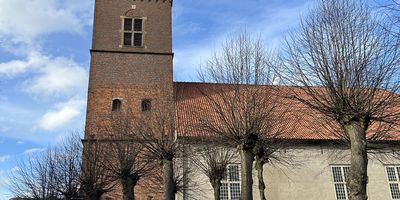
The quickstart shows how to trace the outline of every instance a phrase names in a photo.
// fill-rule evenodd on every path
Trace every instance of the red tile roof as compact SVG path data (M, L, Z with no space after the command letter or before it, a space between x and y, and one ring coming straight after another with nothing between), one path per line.
M263 87L265 90L272 89L280 95L278 100L280 103L277 110L283 112L288 112L283 123L289 131L285 132L281 135L278 136L283 139L308 140L336 140L341 138L341 132L337 125L328 124L330 120L326 120L326 117L314 110L309 108L303 104L296 100L283 97L289 95L294 89L301 93L301 89L295 87L281 86L256 86L259 87ZM212 95L210 91L217 91L214 89L218 87L218 91L229 92L229 85L223 84L197 83L176 82L175 84L177 129L178 136L183 137L200 137L212 134L203 131L198 128L200 121L199 116L208 118L217 119L216 114L210 106L211 105L207 96ZM384 139L385 140L400 140L400 129L397 128L391 135L393 137Z

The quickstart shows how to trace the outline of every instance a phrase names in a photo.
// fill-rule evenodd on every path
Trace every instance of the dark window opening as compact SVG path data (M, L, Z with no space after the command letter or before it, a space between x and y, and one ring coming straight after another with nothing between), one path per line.
M112 102L112 111L119 111L121 110L122 102L122 101L118 99L114 99Z
M142 112L147 112L151 111L151 105L152 107L151 102L151 100L147 99L146 99L142 101Z
M130 18L125 18L124 21L124 30L127 31L132 31L132 19ZM136 21L135 22L136 24Z
M134 24L134 31L142 31L142 25L143 19L135 19Z
M142 34L140 33L135 33L134 36L134 46L142 46Z
M124 45L127 46L131 46L132 42L132 33L124 33Z

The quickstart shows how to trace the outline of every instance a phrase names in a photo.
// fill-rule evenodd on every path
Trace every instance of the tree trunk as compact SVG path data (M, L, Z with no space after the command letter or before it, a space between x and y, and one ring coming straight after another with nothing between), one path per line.
M258 186L260 195L260 199L262 200L266 200L265 193L265 185L263 177L263 168L264 162L258 159L256 159L256 169L258 173Z
M214 193L214 200L220 200L220 195L221 181L213 181L212 183L211 181Z
M349 193L349 200L368 200L367 193L367 180L368 182L367 170L368 162L366 144L366 123L362 121L354 121L345 126L345 129L348 135L350 140L351 150L351 167L350 174L348 179Z
M123 192L123 200L135 200L134 188L137 182L135 179L136 178L128 177L126 179L122 180Z
M88 197L88 200L100 200L102 196L103 192L93 191L95 192L90 192L87 197Z
M173 160L164 159L163 162L163 171L164 193L164 200L175 200L175 194L174 189L175 191L174 180L174 179Z
M241 162L241 193L240 200L253 200L252 185L253 187L252 170L254 158L254 154L249 150L245 148L241 148L240 150Z
M90 194L92 195L88 195L88 199L86 200L97 200L97 195L95 194Z

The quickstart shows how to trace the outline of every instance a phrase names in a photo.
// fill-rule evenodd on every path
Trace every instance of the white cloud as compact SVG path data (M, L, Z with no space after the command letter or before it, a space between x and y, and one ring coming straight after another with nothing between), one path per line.
M40 103L46 103L46 105L40 108L44 114L39 114L40 111L36 108L24 108L13 103L7 103L8 101L0 101L0 110L4 115L0 114L0 120L3 124L0 128L0 134L12 135L11 131L18 132L18 127L25 127L26 130L32 130L17 134L19 139L25 134L24 139L35 140L37 136L30 134L38 129L53 132L62 128L76 118L84 113L88 74L85 68L71 59L63 57L53 57L45 55L36 51L32 51L27 57L23 59L10 61L6 63L0 63L0 78L5 77L16 80L17 89L19 89L23 92L34 98L33 100L40 99ZM22 118L27 120L21 120Z
M0 76L13 77L25 73L30 72L34 73L31 77L22 84L23 90L35 96L47 97L48 96L57 96L74 95L78 93L82 95L85 90L84 86L87 82L87 73L85 69L77 63L70 59L63 57L57 57L53 58L49 56L45 56L40 53L32 51L26 59L20 60L14 60L4 63L0 63Z
M43 56L36 52L31 52L29 56L24 60L14 60L7 62L4 63L0 63L0 76L6 76L11 77L19 74L24 73L30 69L40 67L41 65L45 65L45 60L44 62Z
M26 143L22 141L21 141L17 141L16 144L18 145L22 145Z
M33 42L34 39L39 36L45 34L57 32L62 32L81 33L85 24L88 24L83 20L86 20L85 13L88 13L90 8L87 3L78 2L74 0L75 5L68 2L72 0L33 0L29 1L21 0L0 0L0 34L10 37L15 41L28 43Z
M46 150L46 148L30 148L32 149L28 149L23 152L23 154L32 154L42 152Z
M36 96L49 96L72 95L77 93L82 94L85 90L85 86L87 82L87 73L85 69L73 61L69 59L63 57L59 57L52 59L47 57L43 57L41 62L45 62L43 66L38 70L38 75L24 82L24 90Z
M9 155L3 155L5 156L0 156L0 163L3 162L4 162L11 158L11 156Z
M55 130L63 126L72 120L76 117L79 116L84 107L85 107L86 101L83 99L77 98L79 99L72 99L67 102L63 103L57 104L55 109L48 112L44 114L38 122L38 127L44 130L51 131Z

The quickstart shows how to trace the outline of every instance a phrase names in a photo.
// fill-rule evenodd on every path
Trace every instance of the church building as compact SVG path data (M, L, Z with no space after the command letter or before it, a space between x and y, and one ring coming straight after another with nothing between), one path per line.
M145 115L158 108L168 109L175 113L176 137L188 139L199 136L192 128L197 120L191 115L195 107L203 104L204 98L202 93L194 88L210 88L214 84L202 83L173 82L173 63L174 55L172 47L172 0L95 0L93 35L91 56L85 139L93 138L98 139L107 138L106 134L96 133L95 128L105 118L117 112L131 111L131 115ZM296 145L290 147L286 151L296 156L301 164L294 166L267 165L264 171L266 180L266 195L269 200L348 200L345 178L346 174L349 170L350 162L348 158L349 153L344 146L335 144L335 138L318 133L310 129L306 123L287 136L287 140L296 141ZM380 159L376 156L370 158L368 165L368 195L370 200L393 200L400 199L400 160L386 159ZM228 166L229 177L224 180L221 190L221 200L238 200L240 195L240 163L233 163ZM183 191L178 199L213 199L213 191L206 176L199 173L190 177L189 187L193 183L202 193L201 197L190 190ZM140 195L135 199L144 200L159 199L163 196L147 195L145 188L138 188ZM105 200L121 200L121 194L117 191L103 196ZM257 175L254 175L254 200L258 199ZM342 156L334 156L338 150ZM292 117L301 117L302 112Z

